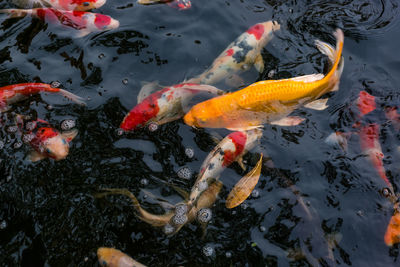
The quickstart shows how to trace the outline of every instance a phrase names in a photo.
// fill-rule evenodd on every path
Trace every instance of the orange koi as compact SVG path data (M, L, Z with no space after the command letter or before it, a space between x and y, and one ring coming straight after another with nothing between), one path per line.
M268 80L255 83L241 90L208 100L200 103L196 105L185 115L184 120L186 124L197 127L220 128L226 128L232 130L246 130L256 128L266 123L289 126L301 123L304 119L297 117L286 117L295 109L303 105L307 107L321 110L326 108L327 99L317 99L328 92L337 90L344 64L344 60L341 56L343 48L344 36L341 30L338 28L334 34L337 40L336 50L328 44L317 40L316 43L317 48L324 54L328 56L333 65L331 69L325 77L323 74L314 74L287 79L279 80Z
M0 87L0 110L6 110L9 105L25 99L34 94L37 94L41 92L58 93L65 97L70 99L75 102L79 104L85 104L82 98L67 91L62 89L53 87L49 84L41 83L19 83L21 84L7 85L9 86Z
M99 249L98 247L97 253L98 259L100 266L105 267L146 267L146 266L132 259L131 257L117 249L104 247L100 247Z

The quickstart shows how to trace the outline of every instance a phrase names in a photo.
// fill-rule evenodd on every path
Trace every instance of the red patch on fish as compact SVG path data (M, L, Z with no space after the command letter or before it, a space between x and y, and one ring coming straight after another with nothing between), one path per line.
M110 17L106 15L100 14L97 13L96 16L94 23L97 28L101 30L105 27L111 24L111 19Z
M170 5L168 6L175 8L176 8L180 10L182 10L186 9L191 8L191 1L189 0L176 0L167 4Z
M224 151L224 160L222 164L224 167L228 166L237 159L237 157L243 153L247 139L247 135L245 133L241 132L234 132L230 134L229 133L228 138L231 139L231 140L235 147L235 151L228 150Z
M152 94L147 97L140 103L133 108L126 116L120 126L121 129L128 131L134 130L139 127L143 127L149 120L157 116L159 111L158 100L163 94L172 89L168 88L165 88Z
M39 149L40 145L42 144L48 139L56 136L59 135L59 132L53 128L49 127L41 127L39 128L38 128L34 137L31 141L30 143L36 150Z
M359 97L357 103L358 108L360 112L363 116L371 112L376 109L376 106L375 97L371 95L364 91L362 91L359 93Z
M383 163L384 154L382 152L379 141L379 125L375 123L367 125L361 128L360 133L360 141L362 150L367 153L370 160L372 164L380 176L391 189L392 186L386 175Z
M387 107L385 110L385 114L387 119L389 119L392 123L392 124L397 131L399 131L400 129L400 116L397 111L397 108L395 107Z
M230 48L230 49L226 51L226 56L231 56L235 53L234 52L233 48Z
M264 26L261 24L257 24L253 26L247 30L247 33L251 34L255 36L256 40L260 40L264 32Z

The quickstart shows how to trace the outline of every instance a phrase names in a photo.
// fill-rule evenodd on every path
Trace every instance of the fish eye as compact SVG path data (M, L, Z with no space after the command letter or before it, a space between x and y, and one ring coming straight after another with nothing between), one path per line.
M107 25L106 25L102 27L104 28L102 29L107 29Z
M89 2L85 2L84 1L83 6L87 6L86 7L90 5Z
M62 142L64 145L67 144L66 140L64 139L62 139Z
M46 148L46 153L51 154L51 150L48 148Z

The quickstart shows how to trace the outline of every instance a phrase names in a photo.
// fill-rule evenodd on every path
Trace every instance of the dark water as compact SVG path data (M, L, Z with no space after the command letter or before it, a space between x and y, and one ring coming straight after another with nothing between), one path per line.
M348 153L327 145L323 140L333 131L350 129L355 120L352 110L359 91L365 90L378 98L378 110L366 119L381 124L381 141L387 173L396 190L400 180L398 161L399 136L380 110L385 105L399 106L400 60L398 50L400 37L398 0L301 1L257 0L249 1L193 0L191 10L179 11L163 5L139 6L131 0L108 1L98 12L110 15L122 22L119 29L72 40L64 30L27 18L2 22L0 41L0 86L31 81L60 81L63 87L90 100L87 107L76 106L56 96L37 96L12 108L15 112L35 115L57 126L65 119L75 119L80 133L72 143L68 159L56 162L49 159L34 164L24 159L30 147L14 148L20 137L1 129L0 137L6 144L0 153L0 261L2 266L92 266L97 264L96 249L101 246L117 247L148 266L317 266L351 265L356 266L399 266L399 246L387 247L382 240L392 212L393 205L379 193L385 185L366 158L362 156L357 137L350 139ZM103 187L129 188L146 208L154 212L163 212L154 202L143 196L142 188L177 203L181 199L167 184L172 183L189 190L195 180L180 180L175 172L186 165L197 173L203 160L214 145L208 130L194 130L179 121L162 126L158 132L139 131L131 135L117 136L117 129L126 112L135 105L141 82L158 80L162 84L175 84L202 72L227 45L253 24L271 19L278 20L282 25L281 30L263 52L265 72L259 75L253 70L245 75L246 85L265 78L272 69L276 79L327 71L327 61L312 44L316 38L333 43L332 31L337 27L343 28L345 35L344 57L345 65L339 92L331 94L330 107L324 111L299 110L295 112L307 118L304 124L292 128L267 125L260 146L245 157L251 167L256 163L259 153L269 154L274 163L274 169L265 162L257 189L260 194L234 210L225 209L225 199L232 186L245 174L236 163L227 169L221 178L225 186L213 209L213 218L203 239L201 229L196 223L186 226L175 236L169 237L136 218L129 200L121 195L99 199L93 196ZM206 245L216 249L212 257L205 257L202 251ZM188 159L184 152L188 146L194 149L195 159ZM1 8L13 7L12 3L2 2ZM218 130L219 135L227 135L228 131ZM147 186L140 182L144 179L149 180Z

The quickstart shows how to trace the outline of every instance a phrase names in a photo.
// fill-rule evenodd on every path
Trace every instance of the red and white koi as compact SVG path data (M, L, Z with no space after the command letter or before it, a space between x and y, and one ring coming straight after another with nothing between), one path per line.
M28 143L35 150L29 154L29 159L34 162L41 160L45 158L51 158L57 160L61 160L66 158L69 153L69 144L76 136L78 132L76 129L61 133L53 127L46 121L39 119L33 121L25 122L23 116L17 115L17 120L20 126L25 125L24 130L26 131L23 136L24 142Z
M0 87L0 111L3 111L7 109L9 104L10 105L28 98L29 96L43 92L52 93L57 93L79 104L84 105L85 103L82 98L65 90L58 88L53 88L50 84L40 83L19 83L21 84L7 85L9 86Z
M179 84L167 87L150 94L139 92L138 103L125 117L120 126L124 131L132 131L141 127L145 127L151 123L155 123L159 125L176 120L184 116L185 112L184 111L190 100L197 95L203 93L208 93L212 95L220 95L224 92L212 86L188 83Z
M264 62L261 53L261 51L265 46L273 37L273 32L274 32L280 29L280 24L275 21L268 21L261 23L259 23L249 28L246 32L241 35L232 43L215 59L210 68L198 76L189 80L188 82L207 84L215 84L222 80L231 78L238 72L250 69L253 64L260 73L264 70Z
M236 160L244 169L244 166L241 159L249 150L255 147L262 135L262 131L259 129L255 129L243 132L235 132L231 133L227 136L212 150L204 161L200 169L200 172L189 196L189 200L188 204L191 205L196 204L196 201L203 191L207 189L212 182L218 179L223 170Z
M75 37L82 37L92 32L98 32L110 30L115 29L119 27L119 21L114 19L109 16L101 14L82 11L71 11L59 10L51 8L36 8L32 9L6 9L0 10L0 13L5 13L10 15L8 16L12 18L16 18L23 17L29 15L36 18L40 19L48 23L57 23L60 25L77 31Z
M13 0L12 2L16 5L21 8L52 8L60 10L81 11L87 11L93 9L99 8L105 4L106 0Z
M140 4L145 5L160 4L165 3L169 5L171 7L176 8L180 10L188 9L191 8L191 1L189 0L138 0L137 2Z

